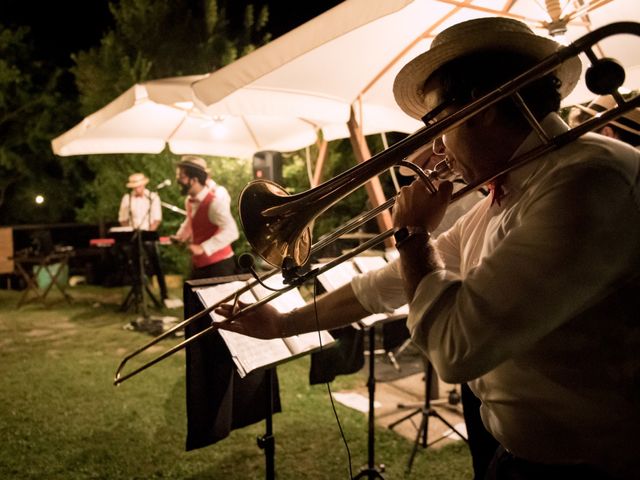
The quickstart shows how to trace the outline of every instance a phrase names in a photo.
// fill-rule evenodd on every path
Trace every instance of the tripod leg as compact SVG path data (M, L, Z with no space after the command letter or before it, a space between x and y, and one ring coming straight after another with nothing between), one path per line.
M423 414L419 430L418 430L412 451L405 470L405 474L408 475L411 471L412 466L420 441L421 437L423 438L424 446L426 446L426 441L428 429L428 412L424 411L423 410Z
M392 430L399 424L422 412L422 408L417 408L408 414L393 422L388 425L388 428Z
M468 443L468 439L458 430L448 421L437 412L433 409L430 414L437 418L441 421L446 425L463 440L467 443ZM432 444L425 445L425 447L431 445L437 441L438 441L445 437L443 437L439 439L431 443Z

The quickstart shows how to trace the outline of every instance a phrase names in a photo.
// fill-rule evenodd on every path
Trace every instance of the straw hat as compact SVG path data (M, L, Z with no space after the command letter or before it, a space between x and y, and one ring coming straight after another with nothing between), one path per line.
M197 169L209 174L209 170L206 161L202 157L190 155L182 156L180 162L176 165L179 167L189 167Z
M640 135L640 108L635 108L610 123L623 130L627 131L636 135ZM597 116L608 110L613 109L616 105L614 98L610 95L606 95L604 96L599 96L586 106L582 105L576 105L576 107L592 116Z
M435 37L429 50L415 58L402 68L395 79L393 90L396 101L406 114L420 120L427 112L427 108L424 104L423 84L438 68L455 59L473 53L490 50L518 53L540 60L554 53L561 45L550 39L536 35L527 25L516 20L499 17L490 17L466 21L445 29ZM563 98L571 92L580 78L581 62L577 57L572 57L563 63L554 74L563 82L559 92Z
M135 188L141 186L145 186L150 180L142 173L134 173L129 176L128 181L126 185L127 188Z

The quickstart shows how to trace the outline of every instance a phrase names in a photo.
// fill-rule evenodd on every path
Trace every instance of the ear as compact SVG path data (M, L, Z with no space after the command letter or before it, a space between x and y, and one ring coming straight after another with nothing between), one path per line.
M493 126L496 122L498 113L495 104L486 108L482 111L475 115L469 120L471 124L475 124L476 126L489 127ZM483 96L477 89L472 89L471 96L472 102Z
M608 125L605 125L600 131L599 133L605 136L612 138L617 138L616 132Z

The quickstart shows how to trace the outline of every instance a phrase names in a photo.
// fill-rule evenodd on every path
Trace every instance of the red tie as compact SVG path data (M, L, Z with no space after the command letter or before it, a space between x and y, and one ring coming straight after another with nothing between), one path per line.
M499 207L501 205L501 201L504 197L505 193L504 189L502 185L505 178L501 176L497 178L493 181L488 184L487 186L492 196L491 205L493 206L494 203L497 203Z

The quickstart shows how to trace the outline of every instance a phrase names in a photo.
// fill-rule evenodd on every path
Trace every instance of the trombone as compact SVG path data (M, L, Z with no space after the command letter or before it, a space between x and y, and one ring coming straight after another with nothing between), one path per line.
M454 202L483 185L543 155L570 143L589 131L596 130L629 111L640 106L640 95L626 101L617 90L624 81L624 68L612 59L596 57L591 47L606 37L619 34L629 34L640 36L640 24L633 22L618 22L597 29L556 52L515 78L443 119L430 124L368 160L308 191L290 196L278 184L263 180L251 181L242 191L239 202L240 218L248 241L258 255L275 268L215 304L200 311L124 357L117 369L113 383L117 385L186 347L190 343L215 330L224 322L232 321L234 317L215 323L126 374L121 374L127 362L180 329L209 314L221 304L231 302L235 304L242 293L281 270L285 279L285 287L239 311L236 315L241 315L269 302L307 280L315 277L389 238L393 233L392 228L365 242L351 251L318 268L304 272L304 268L312 254L394 205L394 197L379 206L358 216L312 245L310 225L315 218L373 177L392 167L406 166L419 175L431 192L435 191L432 181L444 178L450 172L446 161L440 162L433 171L422 172L420 168L404 159L414 152L488 107L507 97L512 97L542 141L541 145L511 162L507 168L467 185L453 194L450 202ZM584 53L592 64L586 71L587 87L597 95L612 94L618 106L550 139L526 106L518 92L522 87L550 73L566 60Z

